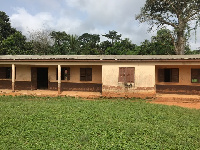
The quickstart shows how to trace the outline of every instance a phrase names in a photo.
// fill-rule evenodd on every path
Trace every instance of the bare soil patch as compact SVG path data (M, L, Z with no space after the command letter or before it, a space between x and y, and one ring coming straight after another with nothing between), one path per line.
M152 103L159 104L170 105L174 105L182 107L197 109L200 109L200 96L198 95L187 95L171 94L157 94L156 99L154 99L154 100L150 102Z
M78 97L76 98L81 97L88 100L93 100L93 99L101 97L101 93L97 92L87 92L69 91L64 91L60 94L59 95L57 91L40 90L28 91L24 90L12 92L12 90L0 90L0 95L10 95L14 96L25 95L42 96L49 96L53 97L60 96L65 96ZM157 94L155 99L153 99L150 103L160 104L167 105L174 105L182 107L190 108L195 109L200 109L200 95L187 95L169 94Z
M18 90L20 91L16 90L15 92L12 92L12 90L0 90L0 95L10 95L15 96L24 95L41 96L41 97L46 96L54 97L59 96L64 96L77 97L77 98L79 97L91 99L97 98L101 96L101 93L99 92L88 92L72 91L64 91L59 94L58 93L57 91L43 90L32 90L34 91L28 90Z

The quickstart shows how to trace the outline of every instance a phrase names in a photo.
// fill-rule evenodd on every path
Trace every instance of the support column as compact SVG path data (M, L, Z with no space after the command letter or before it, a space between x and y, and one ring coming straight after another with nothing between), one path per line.
M61 65L58 65L58 94L62 93L61 92Z
M12 64L12 92L16 91L15 90L15 64Z

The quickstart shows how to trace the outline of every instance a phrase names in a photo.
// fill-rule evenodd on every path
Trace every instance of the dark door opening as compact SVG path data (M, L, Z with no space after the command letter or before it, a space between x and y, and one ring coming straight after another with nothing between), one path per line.
M37 89L48 89L48 68L37 68Z

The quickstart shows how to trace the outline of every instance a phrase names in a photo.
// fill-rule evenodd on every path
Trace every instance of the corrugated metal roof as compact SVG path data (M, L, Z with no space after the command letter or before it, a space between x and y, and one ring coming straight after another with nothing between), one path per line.
M0 55L0 60L53 60L51 59L58 60L64 60L62 59L71 60L183 60L200 59L200 55Z

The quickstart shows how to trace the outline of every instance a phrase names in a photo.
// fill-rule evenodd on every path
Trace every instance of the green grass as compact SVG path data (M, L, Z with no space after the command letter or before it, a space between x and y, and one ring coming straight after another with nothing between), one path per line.
M147 103L141 100L119 100L113 99L88 101L72 98L63 97L53 98L47 97L43 98L39 97L33 97L23 96L19 97L3 96L0 99L0 150L7 149L59 149L200 149L200 110L189 109L172 106L159 105Z

